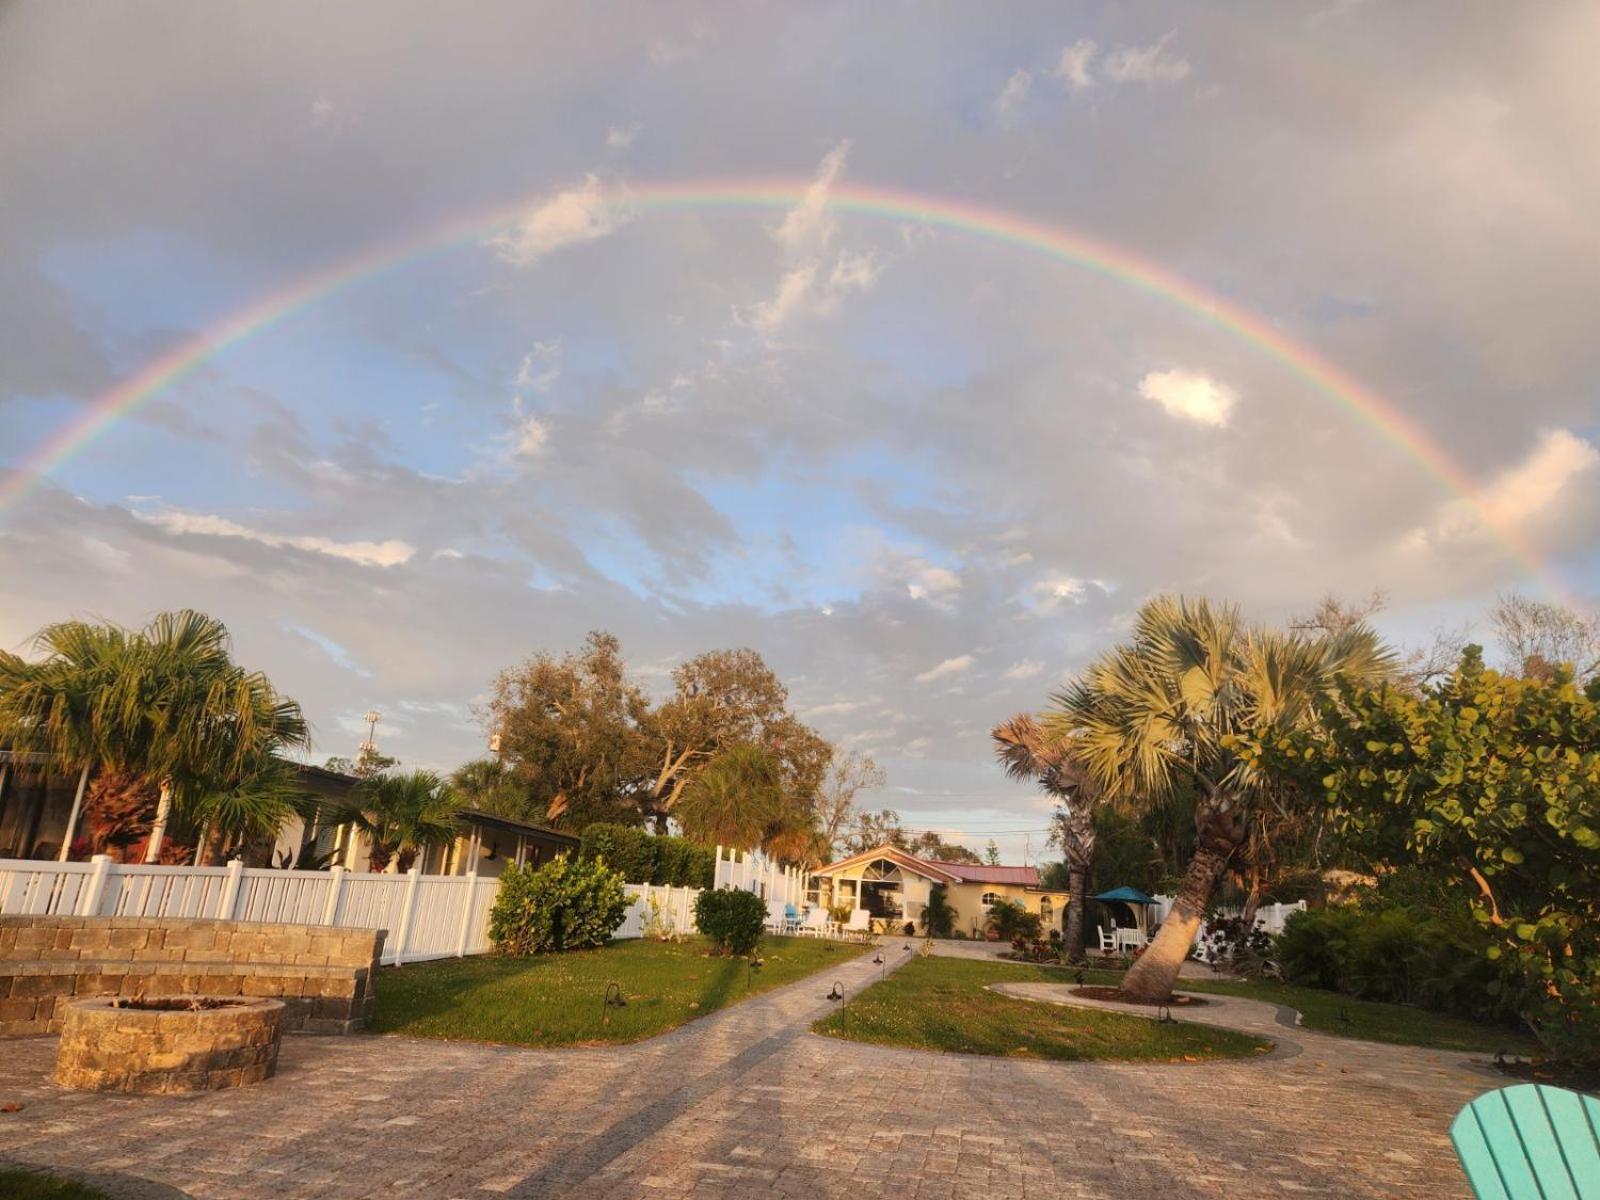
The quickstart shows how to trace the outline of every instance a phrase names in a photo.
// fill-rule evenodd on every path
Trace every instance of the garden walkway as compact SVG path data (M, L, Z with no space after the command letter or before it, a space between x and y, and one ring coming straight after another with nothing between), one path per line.
M21 1103L21 1112L0 1115L0 1158L120 1176L128 1197L254 1198L647 1197L1104 1197L1466 1197L1445 1132L1454 1110L1495 1081L1467 1067L1467 1056L1361 1044L1278 1027L1304 1050L1293 1057L1194 1065L1067 1064L941 1055L823 1039L807 1028L832 1006L822 997L835 975L853 991L875 980L879 969L863 958L633 1047L548 1051L364 1036L286 1039L277 1078L256 1088L191 1097L125 1097L60 1092L47 1082L55 1039L0 1042L0 1104ZM891 942L891 965L909 958Z

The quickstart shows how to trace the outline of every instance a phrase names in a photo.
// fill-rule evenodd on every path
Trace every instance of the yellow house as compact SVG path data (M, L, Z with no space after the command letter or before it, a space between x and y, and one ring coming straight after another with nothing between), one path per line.
M911 921L923 932L923 915L934 885L944 885L947 903L955 910L954 928L972 937L983 937L990 907L998 900L1016 902L1040 916L1043 931L1061 930L1069 897L1067 891L1043 888L1035 867L975 865L922 859L891 845L883 845L817 869L808 882L807 902L826 907L848 906L895 925Z

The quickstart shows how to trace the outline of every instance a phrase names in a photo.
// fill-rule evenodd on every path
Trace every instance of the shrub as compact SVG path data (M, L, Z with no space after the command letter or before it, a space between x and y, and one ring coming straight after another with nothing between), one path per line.
M1012 940L1012 957L1019 960L1042 963L1055 961L1059 955L1059 948L1055 942L1018 936Z
M621 875L626 883L653 883L657 864L656 839L643 829L619 824L597 823L585 827L581 834L579 854L583 859L602 860Z
M756 894L733 888L702 890L696 901L696 920L699 930L713 942L714 953L742 955L752 952L759 942L767 917L766 903Z
M934 937L951 937L957 913L948 902L948 892L946 886L941 884L934 884L931 889L929 899L924 909L923 919L927 932Z
M714 882L714 850L685 838L673 836L658 836L653 839L656 853L655 870L650 882L657 885L678 886L704 889L712 887Z
M998 900L990 907L988 922L1001 940L1013 941L1021 937L1029 942L1039 940L1041 935L1041 920L1037 913L1029 913L1020 902Z
M1268 964L1274 952L1273 940L1266 932L1253 926L1247 927L1242 917L1212 917L1207 920L1203 941L1208 962L1215 967L1246 977L1255 977L1269 971Z
M603 946L623 921L629 902L620 873L608 869L602 861L559 857L543 865L505 868L490 916L489 936L500 952L518 956Z

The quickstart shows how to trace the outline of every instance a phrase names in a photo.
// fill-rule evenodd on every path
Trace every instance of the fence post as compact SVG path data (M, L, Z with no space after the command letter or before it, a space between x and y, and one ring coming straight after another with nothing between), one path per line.
M77 915L88 916L98 915L98 911L105 887L105 883L111 864L111 858L105 854L98 854L91 857L92 871L84 891L80 895Z
M408 873L395 949L395 965L401 965L404 960L404 953L413 918L420 877L419 867L413 866Z
M475 869L464 878L465 883L463 911L459 929L456 956L465 957L468 942L473 911L475 907L477 877Z
M321 924L328 926L336 926L338 917L345 871L343 865L335 865L330 870L332 884Z
M234 918L237 899L239 892L243 865L242 860L235 858L227 864L227 871L217 907L217 919L230 920Z

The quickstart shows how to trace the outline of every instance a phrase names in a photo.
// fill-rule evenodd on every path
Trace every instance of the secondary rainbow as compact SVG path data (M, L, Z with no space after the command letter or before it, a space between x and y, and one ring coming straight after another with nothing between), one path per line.
M838 180L827 192L827 206L838 213L924 224L1014 246L1060 260L1134 288L1187 311L1246 342L1346 410L1416 462L1447 491L1463 498L1517 561L1560 596L1565 588L1531 542L1484 505L1470 476L1402 412L1312 350L1269 324L1264 318L1145 258L1065 227L970 201ZM307 307L374 276L420 259L481 242L516 226L550 196L546 194L450 221L412 238L346 260L302 278L232 314L214 328L186 340L94 399L83 412L51 434L0 486L0 515L38 482L109 429L120 418L226 349L277 325ZM617 189L606 203L620 216L679 209L786 210L805 198L814 181L803 178L691 180L636 184Z

